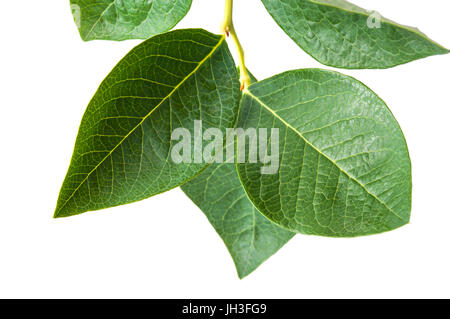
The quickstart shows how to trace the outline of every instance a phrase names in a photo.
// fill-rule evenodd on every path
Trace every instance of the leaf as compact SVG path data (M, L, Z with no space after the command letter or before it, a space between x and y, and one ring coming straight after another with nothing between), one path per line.
M108 40L146 39L158 34L163 33L171 29L186 15L190 8L192 0L82 0L71 0L71 7L82 39L86 41L99 39Z
M234 163L223 163L221 164L213 164L197 177L180 187L186 194L204 213L226 245L234 261L239 277L243 278L252 272L277 251L294 236L294 234L272 223L258 211L248 198L241 184ZM253 84L258 80L249 72Z
M272 223L256 209L248 198L238 178L235 165L228 163L211 165L199 176L181 187L188 197L204 212L208 219L224 242L233 259L240 279L247 276L266 260L280 249L284 244L292 238L294 234Z
M188 163L174 164L170 152L177 141L171 141L171 134L175 128L185 128L192 132L195 120L202 120L204 129L211 127L222 129L235 124L240 96L238 76L234 62L223 37L201 30L178 30L151 38L135 48L117 65L102 83L88 106L81 123L71 163L59 196L55 217L63 217L137 201L179 186L197 175L206 167L206 163Z
M274 222L288 229L301 233L337 237L350 237L380 233L394 229L409 222L411 207L411 167L407 146L399 125L383 101L368 88L353 78L334 72L317 69L307 69L288 72L260 82L250 85L242 100L238 127L257 128L271 127L279 129L279 170L273 175L263 175L260 170L262 163L238 163L238 172L242 183L250 199L261 213Z
M417 29L400 25L382 17L377 12L370 12L343 0L261 0L266 8L281 28L306 52L321 63L330 66L349 69L375 69L388 68L430 56L449 53L450 51L431 40Z

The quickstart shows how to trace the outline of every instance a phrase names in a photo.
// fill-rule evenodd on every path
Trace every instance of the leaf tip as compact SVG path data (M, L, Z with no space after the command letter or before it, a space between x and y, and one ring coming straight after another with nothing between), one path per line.
M61 214L61 208L60 210L59 205L55 210L53 214L53 218L55 219L63 217Z
M239 280L242 280L247 277L250 273L248 272L239 272L238 270L238 276Z
M57 205L53 214L53 217L54 219L68 217L74 214L71 213L73 212L67 212L66 205L60 203L60 201L58 201Z
M252 273L258 268L260 264L254 267L248 267L238 266L235 261L235 263L236 269L239 280L243 280L244 279Z

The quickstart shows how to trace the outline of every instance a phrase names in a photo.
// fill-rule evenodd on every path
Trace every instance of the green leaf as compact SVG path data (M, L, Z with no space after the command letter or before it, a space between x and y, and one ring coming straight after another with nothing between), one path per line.
M192 132L195 120L202 120L204 129L213 128L225 129L235 123L240 97L238 77L234 63L223 36L214 35L202 30L178 30L151 38L135 48L117 65L102 83L88 106L81 123L71 163L58 200L55 217L63 217L137 201L179 186L196 176L206 167L207 163L187 163L175 164L171 157L171 149L178 141L171 141L171 134L175 128L185 128Z
M279 145L280 155L279 170L273 175L262 175L260 163L238 163L238 172L242 183L249 197L260 212L279 225L301 233L337 237L349 237L379 233L392 230L409 222L411 207L411 167L407 146L400 127L383 101L362 83L350 77L334 72L316 69L304 69L285 73L251 85L242 99L238 126L244 128L262 128L273 127L279 129Z
M204 213L226 245L234 261L239 277L243 278L252 272L267 259L275 253L288 241L292 238L294 234L272 223L257 210L248 198L239 180L235 165L230 163L210 165L200 176L180 187L188 196Z
M343 0L261 0L266 8L282 29L305 51L322 64L339 68L354 69L371 69L388 68L430 56L449 53L450 51L431 40L417 29L400 25L382 17L377 12L370 12Z
M82 0L71 0L71 8L82 39L86 41L99 39L108 40L146 39L158 34L165 32L171 29L186 15L190 8L192 0Z
M186 194L204 213L226 245L234 261L239 277L243 278L252 272L277 251L294 236L294 234L272 223L259 212L248 198L241 184L234 164L230 163L213 164L193 180L185 184L181 188ZM249 72L252 82L257 82L256 78Z

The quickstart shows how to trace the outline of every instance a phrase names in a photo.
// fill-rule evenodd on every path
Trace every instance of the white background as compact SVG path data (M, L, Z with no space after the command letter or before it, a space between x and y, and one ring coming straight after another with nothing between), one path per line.
M364 82L385 100L402 126L411 151L414 185L412 219L409 225L390 233L355 239L333 239L298 235L249 277L239 281L227 250L202 213L179 189L133 204L59 220L52 219L58 193L68 166L81 116L100 82L114 66L139 40L118 43L104 41L82 42L73 23L68 0L2 1L0 21L1 44L0 57L0 170L0 297L169 298L220 298L413 297L450 297L450 172L449 168L450 102L450 55L433 57L387 70L341 71ZM278 27L258 0L235 1L235 24L246 50L249 69L260 79L291 69L322 66L297 47ZM450 48L450 2L445 0L360 0L354 2L403 24L416 26L442 45ZM194 0L191 12L176 28L201 27L218 34L223 12L223 0Z

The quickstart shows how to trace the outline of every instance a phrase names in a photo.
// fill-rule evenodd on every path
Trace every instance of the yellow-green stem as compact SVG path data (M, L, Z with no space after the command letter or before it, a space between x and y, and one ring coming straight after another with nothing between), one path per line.
M250 85L251 81L250 77L247 71L245 64L245 56L243 48L239 40L234 27L232 15L233 15L233 0L225 0L225 14L223 22L221 27L221 31L232 38L236 47L238 52L239 62L240 76L241 90L245 90Z

